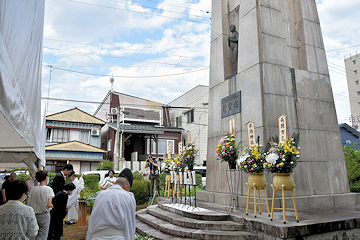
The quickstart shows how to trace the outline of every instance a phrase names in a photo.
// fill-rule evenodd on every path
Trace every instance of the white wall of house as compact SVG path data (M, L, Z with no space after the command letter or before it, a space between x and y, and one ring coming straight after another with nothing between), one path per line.
M187 143L187 131L190 131L191 135L191 141L195 143L195 144L198 149L198 153L194 163L197 165L202 166L207 159L207 150L208 128L208 112L209 90L208 86L200 85L192 89L179 97L168 104L172 107L183 107L181 108L171 108L170 115L172 126L180 127L184 129L182 136L183 143ZM189 119L191 121L188 121L188 117L190 111L193 111L193 119ZM177 121L181 116L181 125L179 125L179 121ZM186 107L190 107L187 110Z

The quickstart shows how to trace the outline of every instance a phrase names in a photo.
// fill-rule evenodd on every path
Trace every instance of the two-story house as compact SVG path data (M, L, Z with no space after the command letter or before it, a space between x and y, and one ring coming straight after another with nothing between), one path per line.
M178 153L178 145L181 140L181 133L183 129L171 126L169 111L167 107L160 103L144 99L113 91L109 91L102 103L95 112L94 116L107 122L103 129L101 139L102 143L101 148L107 151L106 155L106 159L113 161L117 158L124 161L137 161L143 155L151 155L161 160L168 152L168 146L172 154ZM119 155L114 155L117 127L117 116L119 116Z
M72 164L76 173L80 173L84 171L95 170L100 162L103 161L103 158L105 151L101 149L101 129L105 124L105 122L77 108L74 108L69 110L53 114L46 117L46 142L45 151L46 165L44 169L50 172L57 172L61 170L65 164L70 163Z

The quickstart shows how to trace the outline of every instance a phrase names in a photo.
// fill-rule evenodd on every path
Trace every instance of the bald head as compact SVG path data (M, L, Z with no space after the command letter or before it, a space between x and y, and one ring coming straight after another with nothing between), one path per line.
M115 184L117 184L121 186L124 190L129 191L130 189L130 184L128 180L124 177L118 177L116 180Z

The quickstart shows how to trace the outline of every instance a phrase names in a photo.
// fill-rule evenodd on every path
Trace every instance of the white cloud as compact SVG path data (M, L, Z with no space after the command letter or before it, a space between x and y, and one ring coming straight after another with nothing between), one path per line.
M83 2L118 8L125 8L129 11L118 10L88 5L64 0L52 1L48 0L46 4L44 35L44 63L83 72L120 76L150 76L180 73L194 70L200 67L209 66L210 42L210 25L205 23L197 23L188 21L207 22L210 17L206 12L211 10L211 0L200 0L196 1L184 0L164 0L162 4L153 4L149 1L136 0L144 5L131 5L113 1L91 0L77 0ZM326 51L330 50L359 45L360 23L357 19L360 6L360 0L327 0L317 2ZM209 69L187 74L156 78L121 78L115 77L114 90L147 99L165 103L170 101L199 84L208 85ZM109 77L94 76L69 72L54 70L52 74L50 97L96 101L101 101L110 89ZM348 119L350 115L349 102L343 101L348 94L344 65L344 55L360 48L360 47L328 52L327 55L336 108L339 122ZM76 103L68 102L51 102L49 112L54 112L74 107ZM48 68L44 67L42 92L43 96L47 96L49 73ZM77 104L90 113L96 109L97 104ZM146 12L154 15L141 14L131 11ZM70 42L51 41L47 39L65 40ZM157 7L158 10L142 7L149 6ZM74 66L98 66L80 68ZM54 49L64 49L69 51L60 51ZM192 15L198 15L204 18L198 18ZM81 54L75 52L82 52L91 54ZM112 56L111 58L98 55ZM135 4L129 0L125 2ZM180 18L185 20L173 19Z

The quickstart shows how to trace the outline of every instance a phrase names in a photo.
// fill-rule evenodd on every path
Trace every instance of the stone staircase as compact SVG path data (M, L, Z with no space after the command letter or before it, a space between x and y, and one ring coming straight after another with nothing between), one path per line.
M256 234L245 231L244 224L240 218L238 222L230 221L230 216L226 214L204 209L187 210L185 206L184 208L177 207L171 204L161 204L150 206L146 209L141 210L136 213L137 222L136 223L136 230L139 235L155 237L157 239L171 240L180 239L230 239L253 240L258 239Z

